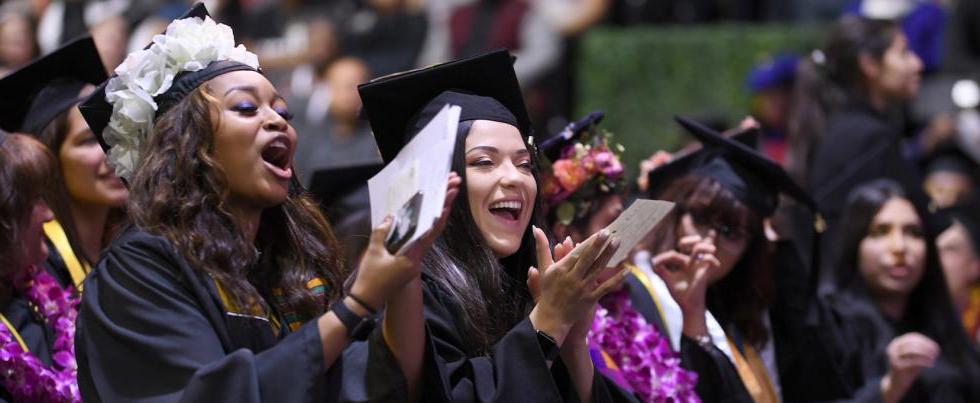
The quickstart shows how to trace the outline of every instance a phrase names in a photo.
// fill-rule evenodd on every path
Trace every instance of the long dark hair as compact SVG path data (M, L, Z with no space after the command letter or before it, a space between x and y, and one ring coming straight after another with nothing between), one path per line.
M95 263L90 257L85 255L81 246L81 235L78 230L71 208L71 196L64 178L59 155L69 132L69 115L72 109L71 108L59 114L35 135L53 154L55 167L51 173L53 184L47 193L45 199L54 214L55 218L65 231L70 245L78 258L90 266ZM111 208L108 217L100 244L103 247L107 246L125 220L125 213L124 208Z
M472 125L470 121L460 122L451 169L462 177L461 192L455 201L445 229L423 260L423 270L431 281L461 309L456 322L467 343L468 354L475 355L488 353L493 345L508 331L528 314L532 301L526 285L528 267L536 264L535 243L530 226L526 229L518 251L512 255L504 258L497 258L484 241L471 214L466 191L465 139ZM530 223L543 228L540 197L540 181L536 155L532 152L533 175L537 185L536 196Z
M285 298L280 309L296 312L303 321L311 319L326 311L327 301L316 298L305 284L313 278L322 278L327 284L327 300L339 297L345 275L337 243L326 220L313 200L305 194L291 191L284 204L263 210L254 246L247 241L243 230L228 210L229 193L226 176L212 155L214 130L220 122L212 121L212 116L218 116L217 101L204 84L158 118L151 135L141 151L144 155L131 181L129 208L134 223L144 230L168 238L190 263L220 282L233 304L239 307L264 306L262 295L275 288L281 289Z
M654 251L658 253L676 248L682 215L688 213L708 221L744 231L750 238L748 246L731 271L725 277L709 287L706 301L708 309L723 323L733 323L746 341L759 348L769 339L763 319L764 313L776 294L771 262L772 246L763 233L763 217L736 198L734 194L712 178L695 174L691 174L679 179L662 192L660 199L676 202L675 209L666 220L667 224L658 226Z
M813 154L824 133L829 113L853 100L865 100L868 96L867 79L859 66L861 55L868 55L880 61L900 30L893 21L872 19L853 15L847 15L837 20L830 30L822 50L816 51L809 58L802 60L797 69L797 78L794 83L793 106L789 117L788 130L789 156L788 171L801 183L807 183L807 167L812 163Z
M33 210L34 204L44 196L46 190L52 188L51 177L55 164L53 155L38 141L28 136L17 134L9 134L0 144L0 189L4 190L0 198L0 265L0 278L20 269L22 245L22 231Z
M942 347L942 353L964 371L964 379L971 380L974 396L980 397L980 386L974 381L980 378L980 359L968 340L956 315L956 311L949 295L939 261L935 242L936 234L930 232L929 226L923 225L926 247L925 269L919 284L913 289L906 304L903 321L911 326L911 330L919 332L933 339ZM860 244L867 235L874 218L888 201L898 198L906 198L905 192L898 183L885 179L879 179L857 187L851 193L841 219L840 246L841 253L837 266L836 284L838 292L848 297L869 302L873 301L859 268ZM879 340L878 343L887 344L895 335L885 330L881 335L887 340ZM925 212L916 207L916 212L920 218L926 217Z

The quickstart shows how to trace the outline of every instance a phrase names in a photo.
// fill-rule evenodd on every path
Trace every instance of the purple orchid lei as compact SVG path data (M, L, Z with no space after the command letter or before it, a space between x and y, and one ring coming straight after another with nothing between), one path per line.
M611 293L604 298L595 315L589 336L590 344L606 353L617 365L621 376L643 402L701 402L695 391L697 374L681 367L679 354L672 349L668 339L631 307L628 291L624 289Z
M49 369L38 358L28 351L24 351L7 326L0 326L0 383L11 395L15 401L36 402L81 402L77 381L77 368L74 349L75 322L77 311L78 298L73 295L71 291L63 288L47 273L36 266L31 266L13 280L14 288L36 307L56 334L52 357L53 364Z

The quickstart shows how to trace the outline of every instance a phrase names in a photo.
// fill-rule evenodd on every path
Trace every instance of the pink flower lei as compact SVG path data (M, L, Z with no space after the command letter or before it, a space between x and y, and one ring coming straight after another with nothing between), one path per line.
M617 364L620 378L625 381L635 394L644 402L701 402L695 391L698 375L681 367L679 354L672 349L669 340L632 308L627 290L623 289L606 295L597 311L589 335L590 345L606 354Z
M49 369L38 358L28 351L24 351L7 326L0 326L0 383L11 395L15 401L44 402L81 402L77 381L77 369L74 346L75 322L79 300L70 291L63 288L47 273L36 266L31 266L13 280L13 285L39 312L56 334L52 357L53 364Z

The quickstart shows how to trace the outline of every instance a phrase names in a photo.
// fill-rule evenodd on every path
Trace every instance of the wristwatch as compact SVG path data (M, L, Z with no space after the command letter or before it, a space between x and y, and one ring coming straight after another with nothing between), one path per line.
M331 305L331 309L346 328L348 337L353 340L360 341L366 340L376 326L376 321L374 317L370 315L362 317L353 311L344 303L344 299L342 298Z
M539 345L545 357L546 361L554 361L558 357L560 350L556 340L545 332L540 330L536 330L536 334Z

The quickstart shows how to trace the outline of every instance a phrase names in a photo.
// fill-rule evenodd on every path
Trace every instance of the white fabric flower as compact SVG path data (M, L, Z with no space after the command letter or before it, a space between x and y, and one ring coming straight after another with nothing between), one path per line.
M154 99L170 89L176 76L183 71L199 71L215 61L232 60L258 69L258 57L239 44L236 48L233 32L227 25L217 23L209 17L202 19L196 17L173 21L168 27L165 33L154 37L150 48L130 53L115 70L116 76L110 79L106 87L106 101L114 107L108 126L103 133L104 140L111 148L107 160L119 176L129 180L140 160L140 147L149 135L158 107Z

